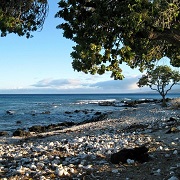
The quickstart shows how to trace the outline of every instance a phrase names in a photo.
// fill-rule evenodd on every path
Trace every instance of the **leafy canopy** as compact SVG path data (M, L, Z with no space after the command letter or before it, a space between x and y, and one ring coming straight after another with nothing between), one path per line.
M153 90L155 90L161 95L163 99L163 103L165 104L165 97L167 94L172 88L176 83L177 85L179 81L180 83L180 75L179 71L172 70L169 66L157 66L156 68L150 71L147 71L146 75L143 75L139 80L138 85L139 87L148 86Z
M56 17L63 18L65 21L56 27L64 30L64 37L68 38L74 41L77 45L73 47L74 50L71 54L73 61L72 65L75 70L93 74L97 73L101 74L111 70L113 79L123 79L122 70L120 66L124 62L132 68L139 67L140 71L148 68L152 68L155 62L165 56L170 58L172 66L180 67L180 4L179 0L132 0L61 0L59 3L60 10L56 15Z
M0 0L0 33L2 37L7 35L9 33L15 33L19 35L20 36L26 35L27 38L31 37L30 33L31 31L35 31L42 28L46 17L48 12L48 5L47 0Z

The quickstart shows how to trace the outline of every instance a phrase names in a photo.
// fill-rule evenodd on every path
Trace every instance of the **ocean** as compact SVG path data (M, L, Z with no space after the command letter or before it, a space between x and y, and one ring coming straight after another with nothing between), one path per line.
M96 112L102 112L102 113L121 110L125 107L121 107L121 101L125 101L145 99L161 99L160 94L0 94L0 131L8 131L12 132L19 128L26 129L34 125L44 125L55 124L66 121L79 122L90 119L93 117ZM106 101L110 101L116 102L117 106L99 106L99 102L103 102ZM173 98L180 97L180 94L170 94L166 97Z

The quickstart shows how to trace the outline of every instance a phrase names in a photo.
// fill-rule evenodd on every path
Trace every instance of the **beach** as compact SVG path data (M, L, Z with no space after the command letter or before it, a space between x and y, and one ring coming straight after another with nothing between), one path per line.
M38 179L42 180L49 179L103 179L120 179L124 180L133 179L159 179L176 180L180 179L180 159L179 155L180 147L180 140L179 136L180 128L180 114L178 109L173 109L169 107L162 108L160 103L151 102L139 104L135 107L129 107L122 110L112 112L108 114L104 120L84 123L61 129L54 131L39 133L33 133L28 137L0 137L0 178L3 180L10 179ZM148 149L148 161L142 163L132 159L128 159L126 163L113 164L111 161L111 155L125 149L131 149L145 145Z

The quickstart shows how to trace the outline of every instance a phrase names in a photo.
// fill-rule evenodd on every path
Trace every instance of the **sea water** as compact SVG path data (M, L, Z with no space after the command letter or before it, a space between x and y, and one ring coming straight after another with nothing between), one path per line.
M86 120L91 119L97 111L102 113L122 110L121 103L123 101L137 100L144 99L160 99L161 97L157 94L0 94L0 131L13 131L19 128L26 129L34 125L44 125L55 124L66 121L80 122ZM119 106L100 106L99 103L108 101L111 102L115 102ZM170 94L166 97L173 98L180 97L180 94ZM74 113L77 109L78 113Z

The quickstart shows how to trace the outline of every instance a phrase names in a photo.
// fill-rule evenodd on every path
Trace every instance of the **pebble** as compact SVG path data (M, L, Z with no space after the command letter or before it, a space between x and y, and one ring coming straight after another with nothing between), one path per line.
M167 180L178 180L180 179L174 176L172 176L172 177Z
M120 171L118 169L114 169L113 168L112 173L118 173Z
M128 159L127 158L127 163L130 164L134 164L136 162L134 160Z
M176 150L174 150L173 154L176 155L178 154L178 151Z
M154 175L155 175L159 176L161 173L161 169L157 169L156 171L153 171Z
M67 176L68 177L72 175L77 179L81 179L82 174L87 171L95 169L96 165L105 165L109 166L109 162L106 158L110 156L110 154L115 153L124 148L132 148L144 144L149 144L154 141L151 135L143 135L146 133L136 132L135 133L134 129L132 133L128 132L120 132L116 133L114 129L107 127L103 130L103 123L99 122L99 131L97 130L93 134L85 130L80 136L80 132L74 132L73 136L66 135L64 139L60 136L53 136L53 138L36 140L30 142L26 141L24 143L20 142L15 144L0 144L0 164L3 164L3 167L0 166L0 173L5 171L5 175L1 180L5 180L9 177L17 175L22 174L26 175L30 180L31 178L44 180L45 179L61 179L61 177ZM165 157L170 157L170 154L168 154L168 148L164 146L159 145L158 151L166 151ZM154 122L154 123L150 122L148 126L148 133L156 124L158 127L162 125ZM160 175L162 170L158 169L156 171L152 171L154 175ZM132 159L128 159L127 164L133 164L136 162ZM114 168L110 171L113 173L119 173L119 170ZM173 154L177 156L178 151L174 149ZM168 180L177 180L175 176L173 176ZM91 127L89 125L89 130Z
M112 153L116 152L123 148L134 147L137 145L144 143L148 143L152 140L150 137L137 134L130 135L129 133L118 134L107 132L103 134L85 135L81 137L77 137L73 139L67 139L68 143L66 145L63 140L37 142L36 141L27 143L23 143L23 145L16 145L10 144L7 146L4 144L1 145L1 149L0 153L1 157L1 162L4 162L8 168L8 174L14 173L27 174L31 175L33 173L37 175L40 179L44 179L45 174L48 172L54 174L59 177L65 176L69 176L78 172L81 173L84 171L93 169L93 164L105 164L110 165L107 161L102 159L100 160L96 160L100 153L104 157L108 156ZM10 171L10 169L17 165L19 164L15 172ZM133 164L135 161L130 159L126 162L129 164ZM10 157L14 158L14 161L8 161L7 154ZM114 170L111 172L117 173L119 170ZM53 155L53 152L58 153ZM92 164L87 163L90 161ZM1 171L3 170L1 167Z

